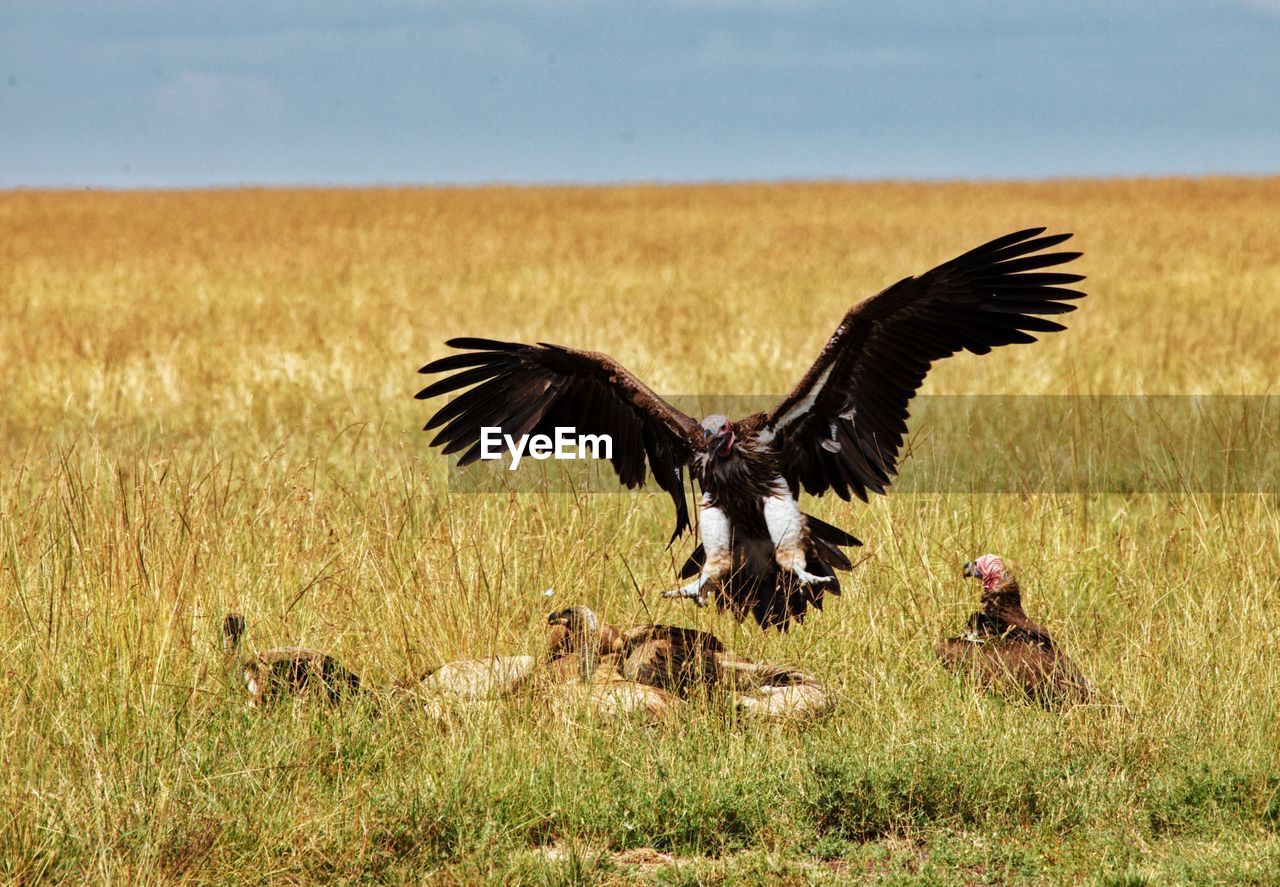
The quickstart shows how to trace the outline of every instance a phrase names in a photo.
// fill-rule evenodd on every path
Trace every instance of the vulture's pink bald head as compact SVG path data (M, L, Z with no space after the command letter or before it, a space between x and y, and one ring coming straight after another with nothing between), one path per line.
M984 591L990 592L1008 579L1008 573L1004 561L1000 556L993 554L985 554L965 565L964 574L978 579L982 582Z
M735 438L731 423L725 415L715 414L704 419L701 424L703 430L708 453L711 457L720 456L728 456L733 449Z

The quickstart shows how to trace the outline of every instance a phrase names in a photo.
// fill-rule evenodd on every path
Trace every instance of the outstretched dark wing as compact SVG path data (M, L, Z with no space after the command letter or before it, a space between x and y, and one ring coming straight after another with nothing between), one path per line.
M1071 238L1071 233L1043 236L1044 227L1009 233L918 276L906 278L851 309L799 384L767 417L766 428L773 430L788 482L816 495L830 489L846 501L852 494L866 500L868 490L883 493L894 475L909 413L908 405L934 362L964 349L980 355L1002 345L1037 341L1031 333L1050 333L1066 327L1043 316L1070 313L1084 293L1062 287L1084 279L1082 275L1041 270L1077 259L1079 252L1042 252Z
M671 496L678 514L673 540L690 527L683 472L702 433L698 423L660 398L621 365L606 355L542 343L532 345L473 338L456 338L445 344L468 351L439 359L421 368L420 373L453 373L421 390L416 396L425 399L468 388L436 412L423 430L443 427L430 442L445 454L463 452L459 464L465 466L481 458L481 428L499 427L514 439L526 434L554 435L556 427L574 427L578 434L609 435L612 440L612 463L622 483L631 489L645 483L646 464L660 487Z

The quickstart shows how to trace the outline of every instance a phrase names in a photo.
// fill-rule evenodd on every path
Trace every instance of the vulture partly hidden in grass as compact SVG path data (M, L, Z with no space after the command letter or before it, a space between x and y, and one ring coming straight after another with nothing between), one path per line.
M514 439L571 426L578 433L612 437L612 464L624 486L636 488L650 475L675 504L676 523L672 541L691 527L684 486L686 468L700 489L700 543L681 573L694 580L666 595L691 599L703 607L710 591L719 609L729 609L740 621L750 614L761 627L785 629L841 589L835 572L853 566L843 548L860 543L853 535L799 511L800 491L816 496L831 491L844 500L885 492L896 472L911 401L934 362L963 350L982 355L1001 345L1035 342L1035 335L1065 329L1050 317L1072 311L1083 293L1065 286L1084 279L1081 275L1048 270L1077 258L1081 253L1048 251L1071 237L1034 228L1002 236L915 277L905 278L850 309L803 378L773 409L736 420L713 414L700 422L670 405L608 355L545 343L525 344L478 338L453 338L445 344L464 351L427 363L421 373L449 373L416 394L422 400L463 390L429 418L425 430L439 429L430 443L467 465L482 457L482 429L496 427Z
M1023 610L1019 584L1001 557L987 553L964 566L965 575L982 581L982 609L970 615L964 635L945 639L936 646L935 653L944 667L971 679L982 689L1020 693L1046 707L1089 702L1095 693L1094 687L1055 642L1046 629L1031 620Z
M249 707L263 707L279 700L309 693L316 693L333 705L361 693L361 677L347 669L331 655L320 651L299 647L281 647L261 651L240 663L240 676L247 694ZM246 626L244 616L228 612L222 623L224 656L228 663L233 663L239 655Z

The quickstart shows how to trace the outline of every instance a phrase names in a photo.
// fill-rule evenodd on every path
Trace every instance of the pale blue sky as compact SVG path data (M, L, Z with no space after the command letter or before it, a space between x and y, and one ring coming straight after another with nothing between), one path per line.
M0 0L0 185L182 186L238 184L531 182L879 177L929 178L1280 172L1280 0L1230 0L1032 4L1024 1L827 3L802 0L684 0L480 2L326 2L322 0L222 0L202 4L126 0Z

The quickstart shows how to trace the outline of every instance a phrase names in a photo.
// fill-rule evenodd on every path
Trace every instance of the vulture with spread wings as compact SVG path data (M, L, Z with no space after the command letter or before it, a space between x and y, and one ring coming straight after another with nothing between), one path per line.
M786 628L840 589L835 571L852 568L843 547L861 544L854 536L798 510L800 491L819 496L829 490L845 500L885 492L896 472L911 401L933 362L963 350L982 355L1001 345L1035 342L1035 335L1065 329L1047 316L1069 313L1084 293L1064 287L1084 279L1081 275L1045 270L1075 260L1081 253L1048 251L1072 235L1046 235L1037 227L997 238L921 275L904 279L850 309L803 379L773 410L734 421L716 414L699 422L671 406L613 359L602 354L543 343L533 345L474 338L454 338L446 344L465 351L426 364L421 373L451 373L418 392L419 400L467 389L438 410L424 427L439 430L430 444L468 464L480 458L482 428L499 427L514 440L525 434L554 434L557 426L613 438L612 463L623 485L637 488L650 474L676 505L674 540L691 526L683 485L686 467L700 487L700 543L681 573L692 582L667 594L705 604L710 589L718 606L743 619L749 614L763 627Z

